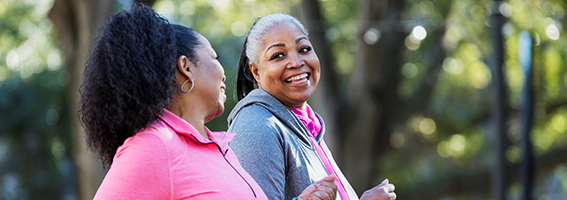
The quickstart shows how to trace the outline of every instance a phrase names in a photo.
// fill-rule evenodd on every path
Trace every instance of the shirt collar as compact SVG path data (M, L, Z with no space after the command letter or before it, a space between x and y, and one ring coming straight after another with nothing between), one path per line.
M178 134L184 135L195 140L200 143L204 144L208 144L215 143L224 150L228 148L228 144L236 135L232 133L222 132L211 132L206 126L205 129L207 132L209 139L207 139L203 136L189 123L183 119L166 109L163 109L163 114L159 118Z
M322 126L316 115L308 104L306 104L306 108L305 111L295 108L289 107L292 111L300 120L311 134L313 137L317 137L319 134L321 130Z

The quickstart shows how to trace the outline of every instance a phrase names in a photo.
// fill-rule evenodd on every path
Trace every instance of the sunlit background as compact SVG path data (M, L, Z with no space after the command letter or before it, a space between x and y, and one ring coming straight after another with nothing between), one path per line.
M377 149L369 164L374 169L365 183L353 183L360 195L366 187L378 183L385 177L395 184L399 199L439 199L448 200L491 199L491 174L494 152L493 143L494 125L491 119L493 92L491 67L494 55L490 30L490 17L494 6L507 20L501 31L504 38L505 60L503 68L507 85L508 121L506 136L509 142L504 156L510 166L508 199L520 199L521 189L519 182L518 164L521 160L520 135L523 127L520 117L521 97L525 72L520 68L518 38L521 31L528 31L533 40L533 57L534 123L531 136L535 158L534 197L538 200L567 199L567 49L565 1L555 0L510 0L498 5L488 0L414 0L380 1L375 8L382 16L396 1L400 10L387 12L398 17L383 16L372 22L362 18L365 1L347 0L318 0L319 8L306 8L301 0L279 1L255 0L157 0L152 7L171 22L193 28L207 38L219 55L227 77L227 99L225 113L208 124L211 130L226 131L226 117L235 104L236 66L241 48L248 30L257 18L272 13L285 13L295 16L307 26L314 38L319 32L327 43L326 56L315 46L320 58L325 56L332 62L324 73L336 74L335 84L338 96L345 101L359 98L350 89L357 65L371 65L360 57L368 47L381 46L388 51L400 52L400 57L385 58L376 69L386 68L391 70L378 70L377 79L389 76L396 77L395 82L379 83L392 86L394 92L380 96L377 110L389 113L384 118L392 118L384 128L381 143L386 147ZM80 159L74 156L78 145L74 135L76 116L72 114L78 106L68 97L79 94L68 89L78 77L69 71L71 66L66 66L67 57L61 48L66 42L48 15L55 0L1 0L0 5L0 199L81 199L80 178L75 162ZM349 169L349 158L341 158L349 148L349 135L334 134L333 150L341 168ZM358 112L344 112L340 109L316 107L316 111L323 112L328 109L339 115L336 120L324 118L341 133L347 128L338 122L346 118L357 118ZM316 22L324 27L308 27L307 9L320 9L322 20ZM116 0L104 11L113 13L129 7L134 1ZM390 96L396 101L424 103L421 107L404 112L405 104L388 104ZM362 87L362 93L373 93L373 87ZM350 178L348 170L344 170L350 182L362 182L356 178ZM85 155L85 159L97 159L91 155ZM430 86L424 95L421 89ZM389 108L400 112L386 112Z

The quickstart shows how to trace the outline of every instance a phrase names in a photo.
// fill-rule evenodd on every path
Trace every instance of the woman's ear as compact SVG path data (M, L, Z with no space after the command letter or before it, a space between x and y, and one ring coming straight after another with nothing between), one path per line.
M252 62L250 62L249 65L250 70L254 77L257 83L261 82L260 81L259 69L257 65Z
M194 69L195 65L194 63L189 60L186 56L182 55L178 58L177 63L177 68L180 73L187 78L190 79L191 82L193 82L193 77L192 70Z

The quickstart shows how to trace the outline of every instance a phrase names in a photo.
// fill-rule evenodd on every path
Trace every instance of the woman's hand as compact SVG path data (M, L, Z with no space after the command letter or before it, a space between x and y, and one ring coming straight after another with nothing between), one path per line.
M385 179L382 183L364 192L360 199L361 200L395 200L398 196L394 193L395 187L393 184L389 184L389 183L388 179Z
M336 198L337 191L337 187L334 181L337 177L333 174L332 174L312 184L305 189L303 191L298 197L298 200L335 200Z

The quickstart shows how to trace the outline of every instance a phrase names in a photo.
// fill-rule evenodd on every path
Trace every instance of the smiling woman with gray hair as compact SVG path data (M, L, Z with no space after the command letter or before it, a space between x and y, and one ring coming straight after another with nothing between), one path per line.
M251 28L242 50L238 68L237 88L238 103L228 117L229 127L228 132L237 133L236 138L230 143L242 165L259 184L270 199L288 199L298 195L302 189L319 179L330 174L336 175L335 184L337 185L340 199L358 199L357 195L336 164L323 139L325 129L323 120L310 107L307 102L317 87L320 76L320 63L306 31L302 24L292 16L281 14L271 14L257 20ZM368 190L362 195L361 199L396 199L395 188L386 178L380 185Z

